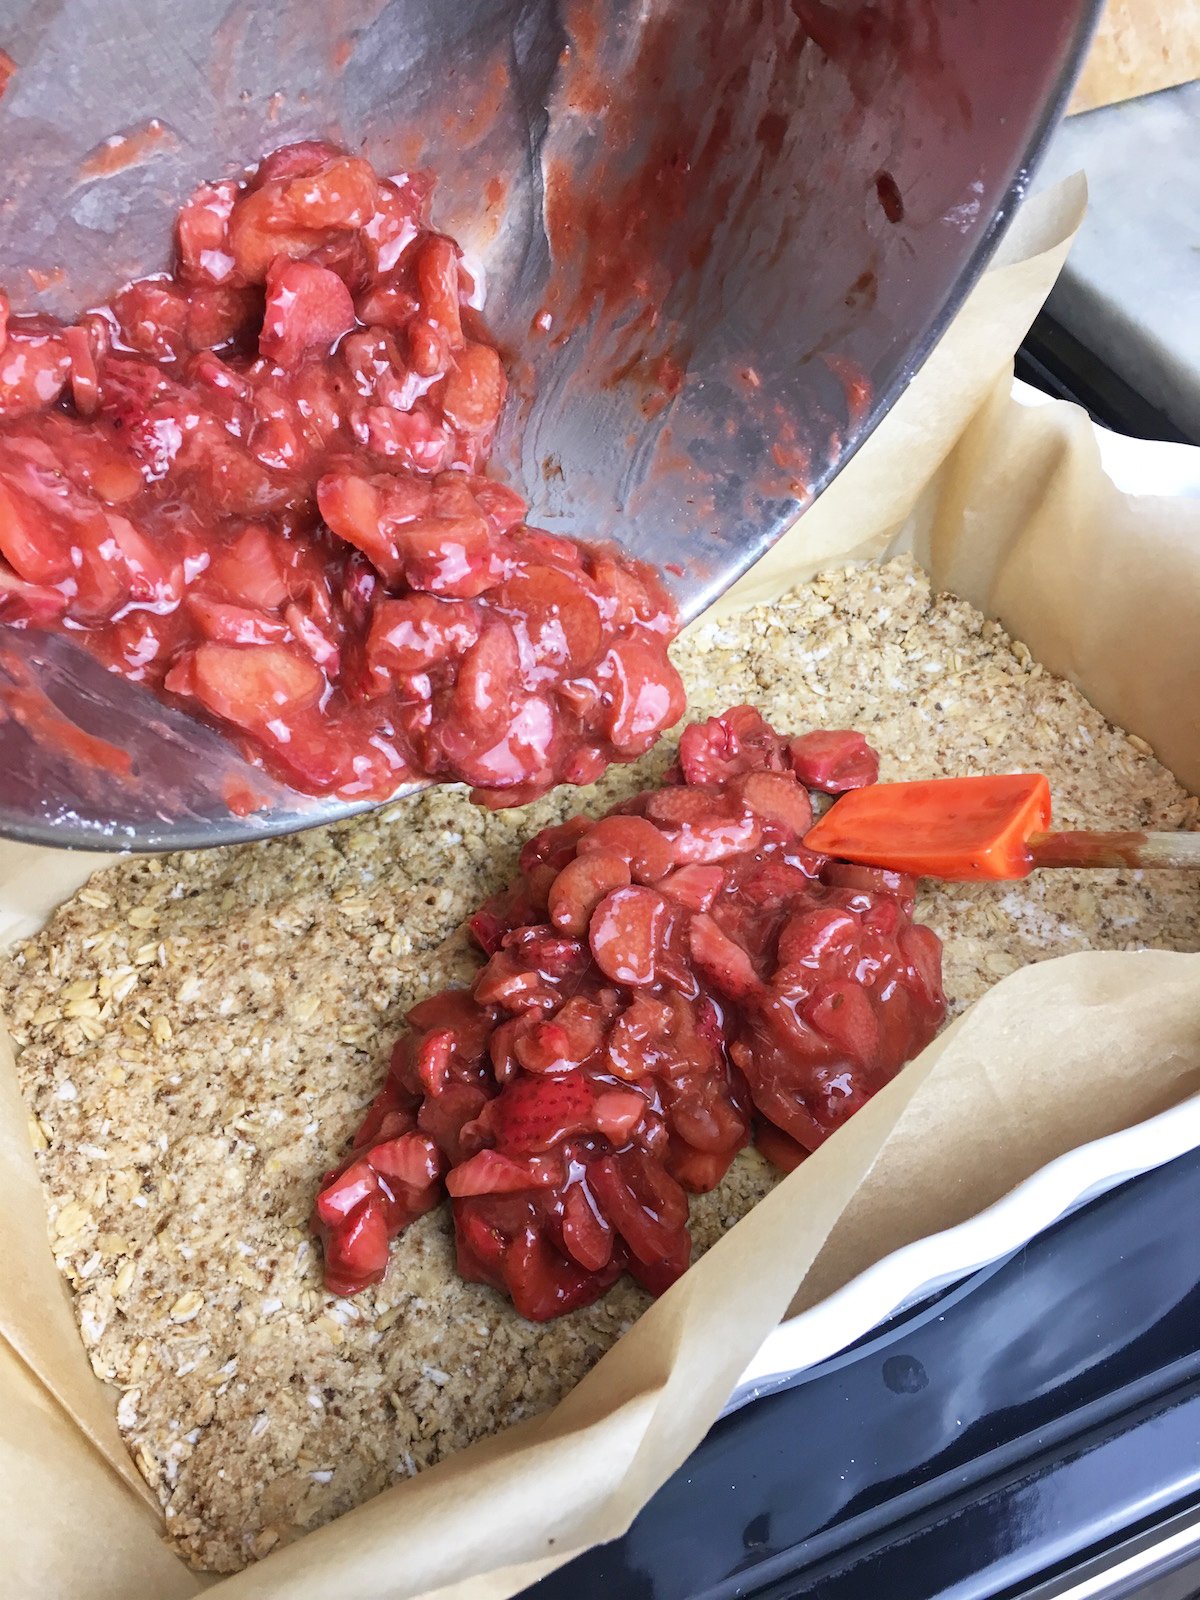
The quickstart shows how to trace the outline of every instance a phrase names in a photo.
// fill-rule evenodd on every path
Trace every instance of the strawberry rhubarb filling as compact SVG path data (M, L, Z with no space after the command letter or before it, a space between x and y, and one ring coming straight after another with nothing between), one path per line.
M681 1276L691 1258L688 1194L711 1190L752 1138L772 1162L789 1169L811 1152L933 1038L945 1015L939 938L913 919L914 883L902 875L840 863L803 847L813 816L810 789L832 795L876 781L878 761L861 736L846 732L780 737L748 706L684 730L678 763L662 788L640 793L597 821L578 817L539 833L523 848L518 879L471 918L471 933L487 958L470 989L441 991L415 1006L347 1160L324 1180L314 1207L329 1290L348 1295L384 1278L391 1238L449 1195L461 1274L507 1294L522 1315L539 1321L588 1304L626 1271L655 1295Z
M505 393L505 368L480 319L478 287L453 241L429 227L427 179L378 176L366 161L313 141L276 150L247 178L203 185L180 211L172 272L134 282L69 326L44 316L13 316L0 292L0 624L69 630L110 667L218 726L282 781L307 792L380 799L415 777L464 780L489 804L518 804L562 782L589 783L610 763L639 756L683 713L683 690L666 653L677 619L654 573L609 547L578 544L528 527L522 497L485 473Z

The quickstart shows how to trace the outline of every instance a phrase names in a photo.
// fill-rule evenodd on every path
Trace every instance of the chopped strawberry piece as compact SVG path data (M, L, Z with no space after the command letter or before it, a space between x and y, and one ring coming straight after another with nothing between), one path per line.
M450 365L452 358L449 338L444 330L424 317L418 317L409 324L407 331L408 361L415 373L426 382L443 377Z
M485 954L491 955L499 948L501 940L509 928L507 923L486 906L469 918L468 926L472 935Z
M567 980L574 984L582 975L587 965L586 944L573 938L557 936L551 928L540 925L516 929L505 938L505 948L549 982Z
M19 576L34 585L52 585L71 577L74 569L67 536L53 529L34 503L16 487L0 480L0 552Z
M513 1155L525 1155L547 1150L561 1140L588 1129L591 1125L595 1097L589 1083L581 1074L571 1073L563 1077L523 1078L507 1086L485 1109L484 1120L502 1152Z
M468 992L449 990L426 997L408 1011L406 1020L413 1028L426 1032L446 1031L451 1037L455 1056L467 1062L479 1060L484 1053L491 1018Z
M610 1090L599 1095L593 1104L591 1116L594 1129L618 1146L627 1142L642 1119L647 1109L647 1102L641 1094L633 1091Z
M506 1044L511 1043L511 1065L506 1048L503 1057L503 1071L497 1071L498 1081L511 1081L516 1074L513 1067L538 1075L545 1073L560 1073L579 1065L581 1061L572 1054L572 1041L567 1029L559 1020L537 1021L532 1011L501 1025L492 1041L496 1047L507 1028L512 1032ZM495 1047L492 1053L493 1063L497 1064L497 1052Z
M38 413L46 410L59 399L68 381L70 373L70 356L64 339L51 332L12 320L8 322L5 342L0 348L0 421Z
M700 790L682 787L660 790L648 802L648 812L670 842L675 860L681 864L722 862L734 856L754 853L761 838L761 829L753 813L740 807L736 810L723 796L718 804Z
M375 1144L364 1155L354 1158L342 1172L329 1176L317 1197L313 1219L324 1244L326 1285L334 1293L351 1294L382 1278L387 1266L388 1238L440 1202L444 1157L429 1137L409 1131Z
M308 654L316 665L330 678L337 678L340 669L341 653L338 641L340 630L337 622L328 613L327 596L309 593L304 604L296 602L284 607L284 620L294 639Z
M378 1189L376 1173L365 1159L354 1162L329 1182L318 1194L316 1204L317 1217L330 1228L345 1221L358 1206Z
M296 142L272 151L262 159L254 175L252 188L261 188L268 184L298 177L312 176L340 157L341 153L336 146L321 140L306 140Z
M370 450L383 457L389 470L395 472L404 470L427 475L439 474L451 459L452 439L438 419L419 406L405 411L390 404L367 408L363 416L366 444Z
M328 1291L338 1295L352 1295L384 1278L388 1261L388 1231L381 1197L373 1196L361 1202L337 1228L327 1230L324 1235L325 1281Z
M648 1265L670 1258L678 1248L681 1235L686 1240L685 1225L688 1213L686 1194L663 1168L631 1150L619 1156L607 1156L596 1161L588 1168L588 1181L600 1206L638 1261Z
M644 1261L635 1256L629 1261L629 1270L632 1277L649 1293L656 1296L663 1294L684 1274L691 1262L691 1241L685 1230L681 1229L669 1251L651 1261Z
M670 871L676 859L673 845L663 832L652 822L641 816L618 814L599 819L578 843L579 855L586 855L596 851L614 853L627 861L633 880L640 884L654 885Z
M773 731L754 707L736 706L721 716L690 725L681 736L679 751L681 766L687 783L696 786L719 782L746 772L758 771L781 772L786 768L784 741Z
M416 264L417 282L424 310L424 320L444 336L450 349L460 349L464 344L459 303L458 252L451 240L433 235L422 248Z
M32 584L19 577L4 564L0 562L0 625L45 627L59 619L67 609L68 597L59 589L47 586Z
M667 902L654 890L641 887L616 889L604 898L593 913L589 927L589 940L594 958L601 971L616 982L633 987L651 986L656 982L658 959L664 943L670 912Z
M303 164L308 170L296 170L288 175L281 174L278 162L282 152L276 152L278 177L265 179L264 187L281 180L280 207L298 224L317 229L349 230L363 227L374 212L378 191L378 180L368 161L332 150L331 158L311 166L306 153ZM294 148L288 164L297 165L297 157Z
M818 907L795 914L783 925L778 942L778 965L782 969L803 965L815 971L835 971L840 976L847 975L857 955L861 925L857 917L847 910L837 907Z
M233 544L214 557L208 571L208 579L232 601L256 609L270 611L282 607L288 597L284 570L279 560L275 544L265 527L251 523Z
M397 1137L381 1142L368 1151L366 1159L371 1168L390 1185L398 1184L409 1189L421 1191L439 1182L444 1166L444 1161L435 1143L427 1136L413 1132L405 1132Z
M186 292L177 284L157 279L144 279L132 282L115 297L112 307L123 343L129 348L160 363L171 364L180 361L189 350L187 334L188 302Z
M473 599L494 586L496 577L493 538L485 519L478 515L453 517L434 516L402 523L390 531L405 580L412 588L446 598Z
M805 788L790 775L772 772L753 772L739 780L737 791L742 801L762 822L778 830L790 839L801 840L811 827L813 819L812 805Z
M214 184L201 184L178 214L176 230L181 276L192 281L214 284L225 283L234 272L235 264L229 241L229 222L238 191L238 185L233 180Z
M429 1032L423 1037L416 1053L416 1073L427 1095L435 1096L443 1090L449 1081L454 1056L455 1036L449 1029Z
M504 1291L503 1267L508 1241L498 1225L486 1215L483 1208L471 1203L474 1197L464 1197L454 1201L457 1266L460 1274L467 1282L482 1282Z
M597 676L603 685L611 707L605 719L607 735L618 750L629 756L644 753L664 729L674 725L684 710L685 698L681 680L666 655L665 647L655 639L634 637L620 640L612 646L596 668Z
M515 714L514 696L520 669L518 645L511 629L499 621L488 624L462 660L454 691L454 720L449 726L454 732L485 746L511 725Z
M373 268L376 282L385 285L401 263L401 258L423 229L433 184L427 173L409 173L380 181L373 214L363 226L361 234ZM382 322L383 318L364 315L362 321L369 323ZM411 316L418 308L415 297L409 296L412 302L407 315Z
M902 956L911 964L920 987L920 994L930 1012L936 1015L945 1011L945 998L942 981L942 951L941 942L931 929L921 925L909 923L900 929L897 942Z
M324 689L325 678L311 661L280 645L245 647L211 643L198 646L191 660L191 691L212 713L239 726L257 730L273 723L285 724L289 718L315 704Z
M87 615L99 615L129 601L165 612L174 608L183 593L183 574L180 568L169 569L158 552L127 518L108 511L77 532L76 608Z
M295 260L313 254L331 242L331 237L363 227L374 213L379 184L367 162L337 154L313 166L308 156L289 157L284 161L263 164L256 183L234 203L229 222L229 246L238 273L246 283L263 283L272 263L281 256ZM287 169L295 160L298 169L289 175Z
M862 985L843 979L820 987L804 1008L805 1019L840 1051L862 1065L869 1063L877 1053L879 1042L879 1025L874 1007Z
M527 511L526 503L514 490L494 480L485 478L474 478L471 483L472 496L496 533L506 533L523 522Z
M543 1321L589 1304L597 1298L617 1275L621 1267L611 1262L603 1272L588 1272L558 1254L534 1228L528 1227L510 1244L505 1261L504 1282L519 1314L533 1321Z
M500 1193L515 1193L550 1185L558 1180L554 1168L539 1165L533 1160L519 1160L495 1150L485 1149L453 1168L446 1180L447 1191L455 1198Z
M869 785L879 780L879 758L860 734L848 731L813 731L789 743L790 765L801 783L808 788L834 794Z
M797 845L791 845L787 861L769 856L743 878L740 887L741 896L745 903L765 909L777 909L798 896L809 896L826 858L813 855Z
M696 1006L696 1029L698 1036L711 1045L720 1048L724 1047L725 1041L720 1012L711 997L703 997Z
M573 1065L583 1065L602 1047L606 1033L616 1009L611 997L604 997L594 1000L581 995L575 995L564 1002L551 1022L540 1025L557 1027L565 1037L563 1059Z
M378 1141L394 1137L411 1129L415 1124L415 1114L408 1106L408 1099L394 1079L389 1077L384 1087L372 1102L356 1136L355 1149L367 1148Z
M791 1172L803 1161L809 1152L802 1146L768 1121L761 1121L755 1129L755 1144L765 1158L784 1172Z
M536 664L574 673L584 671L596 656L604 637L601 617L596 599L582 578L546 566L523 566L495 590L494 605L511 616L524 635Z
M71 365L71 395L76 410L81 417L92 417L99 408L99 385L95 357L87 331L82 325L65 329L64 338L69 354ZM141 487L139 475L136 487Z
M707 911L725 886L726 876L724 869L715 865L690 864L677 869L658 881L661 892L691 910L700 912Z
M566 864L554 879L548 897L550 920L557 929L577 937L584 935L599 903L612 892L631 884L630 866L622 857L613 853L601 851L577 857Z
M375 609L367 645L367 659L374 678L383 688L391 677L424 672L448 659L461 657L479 637L480 620L477 612L466 603L442 600L430 595L414 595L404 599L381 598Z
M689 933L692 959L709 982L730 999L746 1000L756 995L761 985L748 952L725 932L708 914L701 913L692 918Z
M260 353L278 366L292 367L312 348L329 349L341 336L355 326L357 321L351 297L343 282L332 271L309 262L279 259L272 263L267 275L265 314L259 340Z
M286 623L277 618L271 618L251 609L211 599L202 594L192 594L187 597L187 606L203 636L210 641L229 644L267 644L278 643L286 638L288 631Z
M504 402L506 384L499 354L490 346L470 342L458 354L442 388L441 404L451 424L464 432L479 433L495 426Z
M598 591L592 589L583 548L569 539L538 529L526 527L520 530L517 542L521 555L539 565L547 565L562 571L587 585L594 598ZM473 485L482 481L486 484L486 480L472 479ZM606 604L611 605L611 597L605 597Z
M394 484L340 473L321 479L316 490L322 515L332 530L365 553L389 583L406 582L411 588L449 599L473 599L494 585L496 575L494 539L485 519L473 510L456 515L424 515L431 504L430 491L422 486Z
M395 563L395 553L391 542L382 531L384 500L382 490L371 480L349 473L328 474L317 482L316 490L321 516L333 532L362 551L382 570Z
M824 881L836 887L853 891L873 902L882 896L895 898L911 907L916 895L916 880L905 873L835 861L828 864L822 871Z
M666 1053L674 1019L669 1005L664 1001L639 991L614 1024L607 1041L606 1065L612 1076L636 1083L656 1071Z
M750 1080L756 1110L775 1127L807 1153L815 1151L835 1129L816 1115L818 1096L815 1072L810 1061L802 1087L794 1068L795 1057L760 1046L752 1055L747 1047L734 1047L733 1055Z
M524 845L518 858L521 873L527 874L537 865L545 863L558 871L574 857L577 845L586 837L590 837L595 825L588 818L574 817L564 822L543 829Z
M611 1262L614 1246L614 1232L612 1226L600 1212L585 1183L579 1182L568 1188L563 1204L562 1235L566 1252L582 1267L590 1273L600 1272Z
M187 344L196 352L208 352L235 342L250 341L261 318L261 300L255 290L231 286L196 287L191 293L185 326Z
M576 995L565 1002L551 1019L539 1020L535 1012L526 1013L501 1026L493 1036L491 1053L499 1081L509 1081L519 1069L532 1074L562 1073L585 1064L601 1047L612 1014L602 1003Z
M476 1084L455 1081L447 1084L438 1095L425 1100L418 1115L418 1124L422 1131L428 1133L452 1164L460 1163L479 1146L465 1143L466 1132L477 1120L487 1101L487 1092Z
M679 1139L672 1141L666 1165L671 1176L689 1193L704 1194L717 1187L727 1172L738 1149L738 1145L715 1152L702 1151Z

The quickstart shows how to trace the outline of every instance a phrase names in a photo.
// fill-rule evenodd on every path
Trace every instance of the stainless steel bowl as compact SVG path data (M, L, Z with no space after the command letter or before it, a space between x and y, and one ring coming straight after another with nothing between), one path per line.
M565 0L292 0L287 6L232 0L6 0L0 44L17 66L0 101L7 197L0 208L0 275L20 310L78 311L125 278L165 266L172 212L197 180L240 170L270 148L301 136L334 136L388 170L429 165L440 177L435 215L486 269L488 318L511 358L516 394L496 459L530 497L537 523L583 537L612 537L667 570L685 615L694 616L782 533L887 412L981 271L1066 100L1100 0ZM223 799L243 764L216 735L92 664L69 640L0 629L0 833L46 844L153 849L219 843L311 825L356 809L263 784L271 805L249 819L232 816ZM130 755L124 777L81 763L30 730L29 695Z

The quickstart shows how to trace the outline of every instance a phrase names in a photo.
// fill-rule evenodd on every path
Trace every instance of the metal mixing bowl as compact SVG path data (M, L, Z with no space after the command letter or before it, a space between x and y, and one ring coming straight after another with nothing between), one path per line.
M17 66L0 101L7 195L0 210L0 275L19 309L74 313L128 277L165 266L172 213L196 181L236 171L298 136L332 135L388 170L429 165L440 177L434 216L486 269L488 319L511 358L516 392L496 460L531 499L537 523L583 537L612 537L667 570L685 615L696 615L792 522L887 411L981 271L1063 106L1099 7L1095 0L351 0L4 0L0 44ZM160 848L258 837L346 814L352 807L272 788L270 808L245 820L230 815L222 797L242 763L217 736L91 663L69 640L0 629L0 713L0 770L0 833L61 846ZM65 717L131 752L134 775L117 779L34 737L18 708L29 693L45 694Z

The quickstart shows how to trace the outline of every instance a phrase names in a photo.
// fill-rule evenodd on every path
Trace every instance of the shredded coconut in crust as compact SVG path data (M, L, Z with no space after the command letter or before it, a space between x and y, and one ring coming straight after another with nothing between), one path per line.
M555 1404L642 1311L647 1297L626 1279L594 1306L539 1327L522 1321L494 1292L458 1279L446 1210L421 1218L395 1245L387 1281L350 1302L326 1294L307 1220L319 1174L334 1164L378 1085L405 1010L430 990L466 980L476 961L459 924L513 873L520 844L541 826L579 810L598 812L653 780L674 754L667 746L587 791L562 791L524 810L485 815L458 790L433 790L364 819L268 843L125 862L98 873L39 933L0 961L0 1002L10 1022L48 1202L50 1235L95 1372L119 1387L118 1422L141 1471L160 1497L174 1547L197 1568L231 1572L488 1432ZM1140 740L1113 729L1074 689L1033 663L1026 648L903 562L830 574L775 603L695 628L673 651L688 688L690 720L749 700L781 731L855 726L883 755L883 779L1035 768L1049 775L1060 826L1194 828L1199 808ZM1195 874L1056 870L1017 884L929 887L917 912L944 937L946 989L959 1009L1020 964L1078 949L1200 948L1200 885ZM693 1231L703 1251L773 1185L775 1172L752 1150L740 1156L720 1189L693 1201Z

